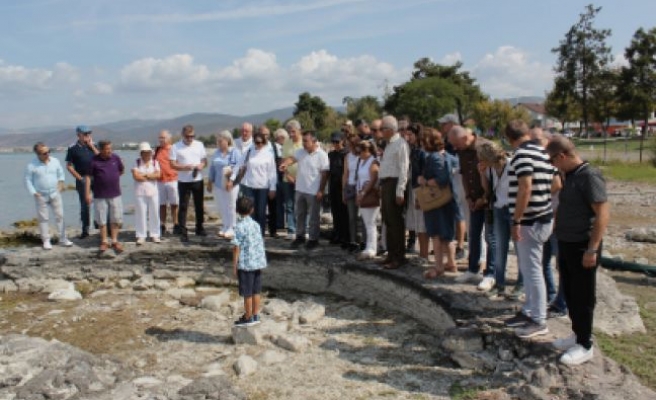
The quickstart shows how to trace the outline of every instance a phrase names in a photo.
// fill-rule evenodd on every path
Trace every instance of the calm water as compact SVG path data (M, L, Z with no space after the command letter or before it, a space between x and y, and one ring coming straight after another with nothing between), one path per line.
M3 172L0 176L0 229L8 229L13 222L20 220L28 220L36 217L34 202L24 185L24 173L26 165L35 157L33 153L20 153L12 154L0 153L0 168ZM126 168L126 172L121 178L121 183L124 211L133 210L134 206L134 199L133 180L129 171L138 156L138 151L117 151L116 153L122 158ZM81 228L79 212L79 202L76 190L67 190L62 193L64 205L65 222L68 227ZM124 227L134 227L134 215L124 215ZM52 153L51 157L57 158L65 168L65 152L61 153ZM74 184L74 179L65 169L66 184ZM213 208L213 201L206 201L207 208ZM51 212L51 220L54 220Z

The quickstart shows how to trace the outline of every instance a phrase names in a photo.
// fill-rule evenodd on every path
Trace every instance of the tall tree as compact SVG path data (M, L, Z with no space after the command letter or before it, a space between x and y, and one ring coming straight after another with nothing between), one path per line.
M404 114L399 111L400 103L408 103L407 95L409 95L405 89L408 88L415 90L419 87L423 86L419 82L430 80L429 86L435 87L435 82L440 81L447 82L450 87L449 92L446 96L452 96L453 108L444 112L450 112L457 111L462 123L467 119L471 117L474 105L488 97L482 92L475 79L471 77L468 71L461 71L462 63L458 62L450 66L446 66L434 63L429 58L423 58L414 63L414 69L410 80L402 85L394 87L391 92L386 91L384 109L388 112L399 115ZM439 93L432 93L433 96L438 98L444 96Z
M644 123L641 137L640 156L640 162L642 162L642 152L644 141L648 131L648 124L649 116L656 106L656 28L652 28L647 33L642 27L634 35L632 41L625 51L625 57L629 64L627 70L623 76L627 79L631 89L632 102L638 106Z
M473 106L472 117L475 121L477 126L484 134L492 131L494 136L499 136L510 120L521 119L530 124L530 116L527 110L522 107L513 107L508 101L498 100L488 100L482 101Z
M281 128L282 124L279 120L274 118L270 118L265 121L263 125L267 126L271 133L273 134L277 129Z
M383 111L381 104L375 96L366 96L359 98L345 97L342 104L346 105L346 117L351 120L364 119L368 121L371 121L380 117Z
M432 126L436 126L438 120L442 115L455 111L457 104L455 99L463 95L460 88L452 82L442 78L436 77L429 77L431 78L420 79L408 82L397 93L393 110L388 109L389 112L398 116L407 116L414 122L419 122L425 125Z
M566 80L560 77L557 77L554 82L554 86L551 91L547 94L545 102L545 109L548 115L559 120L563 128L564 129L567 122L571 122L580 119L580 113L578 105L575 101L573 88L568 85Z
M591 112L595 120L604 124L604 134L607 136L611 118L617 116L618 110L618 90L620 83L620 70L616 68L605 68L600 72L598 80L593 86L591 93Z
M324 128L325 124L324 120L326 111L328 106L326 104L319 96L312 96L309 92L304 92L299 95L298 101L295 105L295 110L293 114L297 118L303 114L307 124L302 127L306 129L320 130ZM311 125L307 123L311 121Z
M585 132L587 133L590 114L590 104L591 92L594 86L599 80L600 72L611 62L611 48L606 45L606 38L611 35L611 30L594 28L594 19L601 9L590 4L584 13L580 14L579 21L572 26L558 46L551 51L559 55L555 71L558 78L562 79L564 84L568 85L572 90L575 100L579 105L581 110Z

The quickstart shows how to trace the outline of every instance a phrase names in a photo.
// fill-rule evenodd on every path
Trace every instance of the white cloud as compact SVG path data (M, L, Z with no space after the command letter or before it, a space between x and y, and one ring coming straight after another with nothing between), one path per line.
M78 69L70 64L64 62L60 62L55 65L53 73L53 80L57 82L74 83L79 81L80 77L80 73Z
M483 91L495 98L504 98L528 95L543 95L552 85L554 74L551 66L530 59L530 54L513 46L501 46L493 53L486 54L472 69L472 73L477 79Z
M120 73L120 83L121 87L129 91L155 90L166 87L169 88L175 88L194 87L207 81L210 76L209 69L204 65L195 65L192 55L184 54L176 54L164 59L146 58L133 62L122 69Z
M232 65L219 71L217 75L218 79L235 80L248 78L264 79L268 77L270 78L279 72L279 67L274 53L267 52L257 49L249 49L245 57L235 60Z
M446 55L441 59L439 63L443 65L452 65L456 63L457 62L462 61L462 54L459 52L455 52Z
M629 66L629 62L628 61L625 57L624 53L618 53L613 57L613 61L610 63L610 67L613 68L627 67Z
M28 90L44 90L48 88L52 81L53 75L53 71L39 68L32 69L22 66L12 65L8 65L2 60L0 60L0 90L12 92L18 92Z
M113 88L110 84L102 82L97 82L92 85L92 87L89 91L89 93L93 94L102 95L108 95L113 93Z

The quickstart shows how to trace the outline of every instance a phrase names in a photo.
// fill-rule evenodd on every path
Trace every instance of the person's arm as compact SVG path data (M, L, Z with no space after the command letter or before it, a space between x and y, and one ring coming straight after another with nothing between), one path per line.
M88 174L86 177L85 175L85 188L86 200L87 204L91 204L91 198L92 200L91 191L91 178Z
M83 176L75 170L74 165L70 162L68 162L66 167L69 172L76 180L77 181L81 181L83 180Z
M405 200L405 191L408 179L409 161L409 146L403 141L398 153L398 159L397 157L399 175L396 190L396 203L400 205L404 204Z
M277 185L277 170L275 160L273 154L269 154L269 167L267 168L267 172L268 176L267 177L269 189L268 195L270 199L276 198L275 197Z
M161 169L158 161L157 161L153 159L153 162L154 172L148 175L151 180L159 180L161 177Z
M519 225L523 217L523 215L528 205L530 199L532 184L532 175L524 175L518 178L518 189L515 201L515 207L513 216L511 233L513 240L519 241L521 238L519 234Z
M207 188L208 192L212 192L214 179L216 178L216 173L214 163L212 162L209 167L208 172L208 179ZM217 153L221 150L217 148ZM223 174L223 171L219 172Z
M329 175L330 175L329 170L324 170L322 171L321 172L321 177L319 190L316 195L317 200L321 201L325 192L325 188L328 181Z
M585 251L582 263L583 267L590 268L597 266L597 259L600 245L608 224L610 217L610 204L606 201L601 203L592 203L591 206L595 214L595 221L594 221L590 237L587 250Z
M31 165L32 164L28 164L25 170L24 179L26 188L31 195L35 197L40 197L40 195L36 190L33 184L33 174L34 176L33 169Z
M563 186L561 177L559 173L555 172L553 176L553 178L551 188L551 194L555 194L562 189Z
M363 186L361 190L362 196L366 195L368 192L374 189L376 185L378 180L379 168L379 164L376 162L372 162L370 167L369 174L370 179L369 180L367 184Z
M200 170L204 169L207 165L207 158L205 157L206 158L202 158L200 164L196 167Z
M136 166L131 170L134 181L143 182L147 181L147 179L146 175L141 173L138 168L138 166Z
M59 192L63 192L65 188L64 184L65 182L65 174L63 168L56 158L55 160L57 163L57 172L56 170L57 178L57 182L58 190Z
M239 246L233 246L233 277L237 277L238 264L239 260L240 250Z

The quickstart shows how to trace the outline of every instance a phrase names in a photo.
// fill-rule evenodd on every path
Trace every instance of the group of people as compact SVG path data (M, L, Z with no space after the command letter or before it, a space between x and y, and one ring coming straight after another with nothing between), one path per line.
M504 138L514 151L509 155L498 143L486 139L460 125L457 117L450 113L439 120L439 130L389 115L373 121L348 122L331 135L331 149L327 152L313 131L303 131L298 120L291 120L271 135L266 125L254 130L252 124L244 123L236 140L228 130L217 134L217 148L210 158L189 124L182 129L182 140L172 145L170 132L160 131L159 144L154 150L145 142L139 145L139 157L131 167L136 197L136 244L143 244L149 234L155 244L165 232L169 207L174 231L184 241L189 240L186 220L190 197L194 199L195 235L204 236L204 168L208 167L207 191L212 192L221 216L221 227L217 234L238 246L245 236L238 234L237 225L250 215L261 236L279 237L284 228L293 248L313 249L319 246L321 211L327 194L333 219L329 242L356 254L360 262L384 255L378 262L384 269L397 269L408 263L407 253L419 251L415 259L428 264L431 244L434 260L423 276L433 280L449 272L457 272L456 260L467 258L467 271L454 278L459 283L475 282L481 291L490 291L490 297L513 296L506 292L506 265L510 242L514 245L520 275L514 292L523 287L525 298L521 311L504 322L521 338L547 334L547 316L571 316L574 335L556 341L553 346L566 351L560 361L575 365L592 358L591 332L596 268L599 262L602 237L610 216L604 181L598 171L579 158L571 141L559 135L550 135L519 120L508 123ZM94 203L95 222L100 230L100 250L124 251L117 237L122 221L120 178L125 168L121 159L112 152L111 141L101 141L96 149L87 126L77 128L78 141L67 150L67 169L75 179L81 205L82 239L89 235L89 204ZM65 177L61 166L42 142L33 146L37 157L26 169L26 185L35 198L44 248L51 249L46 206L53 207L63 245L70 246L63 224L60 192ZM448 192L447 200L435 208L421 208L427 191ZM245 313L243 323L255 323L258 305L249 303L252 312ZM559 284L554 283L550 258L557 253ZM464 250L465 236L468 243L468 256Z

